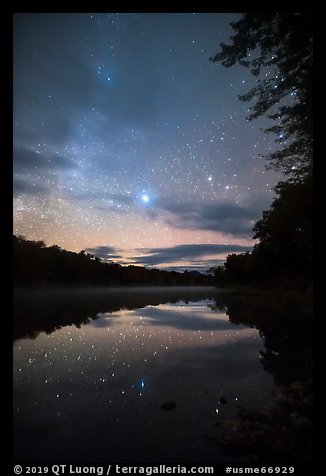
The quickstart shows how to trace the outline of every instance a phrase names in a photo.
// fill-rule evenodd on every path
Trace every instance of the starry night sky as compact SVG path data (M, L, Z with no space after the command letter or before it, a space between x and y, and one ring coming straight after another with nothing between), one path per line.
M281 177L278 173L265 170L266 160L260 156L275 150L275 137L259 130L267 124L266 120L246 121L249 104L238 100L237 95L248 91L256 80L247 69L237 66L228 69L208 61L219 49L219 42L229 42L232 29L229 24L241 16L233 13L184 13L38 14L14 14L14 233L74 251L86 250L106 260L172 269L204 269L223 262L228 253L245 251L253 245L251 228L263 210L269 207L274 195L272 188Z

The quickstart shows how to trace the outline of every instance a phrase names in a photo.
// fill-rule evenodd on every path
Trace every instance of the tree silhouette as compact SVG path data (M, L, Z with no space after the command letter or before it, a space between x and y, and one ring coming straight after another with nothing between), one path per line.
M255 245L252 253L232 254L227 257L224 267L219 267L214 270L216 284L223 286L238 284L269 285L298 287L310 285L313 265L313 226L312 219L313 197L313 185L312 176L309 175L299 181L280 182L275 188L277 195L272 204L270 210L263 212L263 217L257 221L254 227L254 238L260 241Z
M312 166L312 82L313 46L312 15L308 13L245 13L238 22L230 23L236 34L230 38L234 42L230 45L221 43L221 51L209 60L220 63L226 67L230 67L237 63L246 68L250 68L252 74L256 77L257 85L247 93L238 97L243 101L256 101L250 109L249 120L265 115L274 121L274 125L265 130L278 134L277 142L284 144L283 148L269 156L269 165L293 176L302 176L310 173Z
M281 169L290 178L285 182L279 182L274 189L277 195L273 202L270 210L263 212L263 216L254 226L254 238L259 240L252 253L228 256L224 267L215 268L215 282L222 286L237 284L273 285L291 283L296 286L311 283L312 261L312 152L313 145L312 132L312 73L313 53L312 16L308 13L245 13L239 21L231 24L235 32L231 45L221 44L221 51L211 58L211 62L219 62L227 68L237 64L250 69L258 84L247 93L239 96L241 101L253 101L248 121L265 115L275 123L265 131L277 134L277 140L283 147L269 156L269 168Z
M255 258L263 258L269 262L270 271L279 272L285 270L293 272L312 272L313 253L312 244L312 218L313 198L312 175L299 182L281 182L275 187L278 197L274 199L270 210L263 212L263 217L254 225L254 238L258 238L260 242L255 248L254 252Z
M156 269L149 269L139 266L122 266L116 263L110 263L102 262L100 258L84 251L77 253L62 249L57 245L47 247L43 241L30 241L21 236L13 236L13 272L14 284L20 286L34 286L47 284L94 285L116 286L141 285L151 286L212 285L212 277L198 272L189 272L180 273Z
M280 464L306 463L312 461L313 419L313 383L312 379L313 359L313 329L312 308L306 296L299 296L297 292L284 294L278 290L267 290L262 293L218 293L212 308L226 313L232 323L236 325L243 324L257 329L264 343L264 347L260 352L259 360L265 371L273 376L275 388L275 398L272 404L264 407L263 411L239 407L237 419L227 421L226 434L222 434L223 422L219 427L219 443L223 445L225 452L243 458L243 462L253 462L267 465L276 460Z

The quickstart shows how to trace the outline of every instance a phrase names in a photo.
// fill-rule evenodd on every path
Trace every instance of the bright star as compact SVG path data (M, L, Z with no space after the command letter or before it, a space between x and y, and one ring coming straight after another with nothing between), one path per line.
M143 194L141 197L141 199L144 203L148 203L149 201L149 196L147 194Z

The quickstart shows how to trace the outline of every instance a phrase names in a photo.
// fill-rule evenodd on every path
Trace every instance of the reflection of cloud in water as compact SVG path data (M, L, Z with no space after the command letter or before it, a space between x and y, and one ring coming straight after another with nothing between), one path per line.
M36 338L39 333L43 331L49 334L60 328L73 325L79 328L91 320L98 318L100 314L105 314L112 320L112 314L117 312L119 316L130 315L128 310L144 308L149 305L154 306L164 303L174 303L200 301L204 299L212 299L216 292L213 288L190 287L162 288L151 287L153 288L94 288L86 289L74 288L38 290L27 289L19 290L14 290L14 305L13 334L14 340L21 338ZM104 323L100 322L98 327L105 327Z
M206 301L200 306L197 302L195 306L171 304L156 306L147 306L147 308L130 311L126 311L115 313L104 313L98 314L98 319L89 324L95 327L109 327L114 325L117 319L121 320L125 317L133 317L137 319L143 319L138 324L144 326L157 326L168 327L180 330L201 331L224 331L236 328L238 330L246 329L248 327L241 325L236 325L230 322L228 318L224 313L211 310L207 307L211 303Z
M98 313L95 320L87 324L94 327L103 328L112 326L115 322L119 320L121 325L121 319L122 319L127 316L131 316L133 311L129 310L123 310L116 312L112 312Z

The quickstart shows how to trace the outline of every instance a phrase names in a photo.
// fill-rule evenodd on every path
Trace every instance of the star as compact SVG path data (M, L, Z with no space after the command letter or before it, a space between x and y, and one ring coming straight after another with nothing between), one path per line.
M149 196L147 194L143 194L141 197L141 199L144 203L148 203L150 200Z
M236 244L243 237L233 223L238 217L220 222L218 210L232 211L237 201L250 209L251 197L262 196L261 209L266 206L278 177L274 171L265 171L263 155L284 144L286 138L281 129L277 136L278 142L274 144L274 137L261 135L259 122L246 123L248 105L237 100L237 94L256 86L256 79L237 69L224 70L209 62L209 56L215 51L216 40L227 41L231 20L236 21L240 14L196 14L196 26L191 14L152 15L116 14L66 14L63 28L61 17L51 16L22 14L15 17L14 69L15 83L14 146L14 234L45 241L47 245L56 244L67 250L80 251L87 246L103 252L102 247L111 246L113 260L128 262L134 248L170 248L183 243L218 243L222 240L231 240ZM191 56L191 60L181 64L173 44ZM159 31L168 31L169 43L160 42ZM44 20L56 34L47 37ZM251 244L251 225L245 239ZM185 262L177 257L176 266L184 266ZM198 95L198 83L207 85ZM158 267L165 267L169 264L163 261ZM217 80L219 84L218 95L215 88ZM276 78L280 85L283 77ZM71 44L71 31L75 39Z

